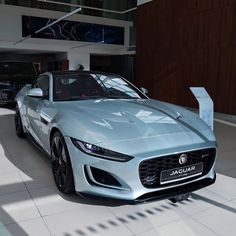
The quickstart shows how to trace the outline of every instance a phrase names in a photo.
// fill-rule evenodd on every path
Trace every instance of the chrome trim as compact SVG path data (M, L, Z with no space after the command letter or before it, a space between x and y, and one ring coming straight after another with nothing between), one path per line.
M164 181L160 181L161 186L163 184L164 184L176 182L187 179L201 175L202 175L202 172L198 173L193 175L180 178L172 180Z

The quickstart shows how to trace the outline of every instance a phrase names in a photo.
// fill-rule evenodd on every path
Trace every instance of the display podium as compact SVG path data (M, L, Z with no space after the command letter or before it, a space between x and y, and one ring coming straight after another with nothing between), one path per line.
M199 115L202 120L209 126L210 126L213 131L214 127L214 104L211 98L204 87L190 87L190 89L193 94L197 100L199 104Z

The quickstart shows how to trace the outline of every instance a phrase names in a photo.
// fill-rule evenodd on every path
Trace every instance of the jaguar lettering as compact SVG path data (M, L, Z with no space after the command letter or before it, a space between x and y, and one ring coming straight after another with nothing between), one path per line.
M181 174L187 173L195 170L195 166L190 166L192 167L188 167L176 170L172 171L173 172L169 175L171 176Z

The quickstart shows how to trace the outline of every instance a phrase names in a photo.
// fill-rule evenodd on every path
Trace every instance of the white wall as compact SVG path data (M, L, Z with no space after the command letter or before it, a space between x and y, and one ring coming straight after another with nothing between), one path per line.
M74 41L58 40L42 39L30 38L17 45L14 45L14 41L15 42L22 38L22 15L36 16L41 17L53 18L57 19L67 13L53 11L30 8L20 7L8 5L0 4L0 49L9 49L34 50L49 52L63 52L68 54L67 56L70 61L70 68L74 68L75 65L82 64L89 69L89 63L90 53L115 54L119 54L125 49L129 47L129 37L130 27L132 27L132 22L118 20L105 18L82 15L76 14L66 20L85 22L124 27L125 29L125 41L124 45L109 45L79 42Z
M69 64L69 68L70 70L74 70L78 69L78 64L80 64L84 66L84 70L89 70L90 68L90 54L85 52L82 53L82 52L69 51L68 54L68 59L70 63Z

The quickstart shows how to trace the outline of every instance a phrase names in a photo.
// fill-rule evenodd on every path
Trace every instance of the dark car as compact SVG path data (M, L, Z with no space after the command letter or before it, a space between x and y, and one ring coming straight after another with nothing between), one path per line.
M14 102L14 99L18 91L27 84L30 84L35 80L37 73L33 64L33 63L29 62L9 61L0 61L0 105L10 104Z

